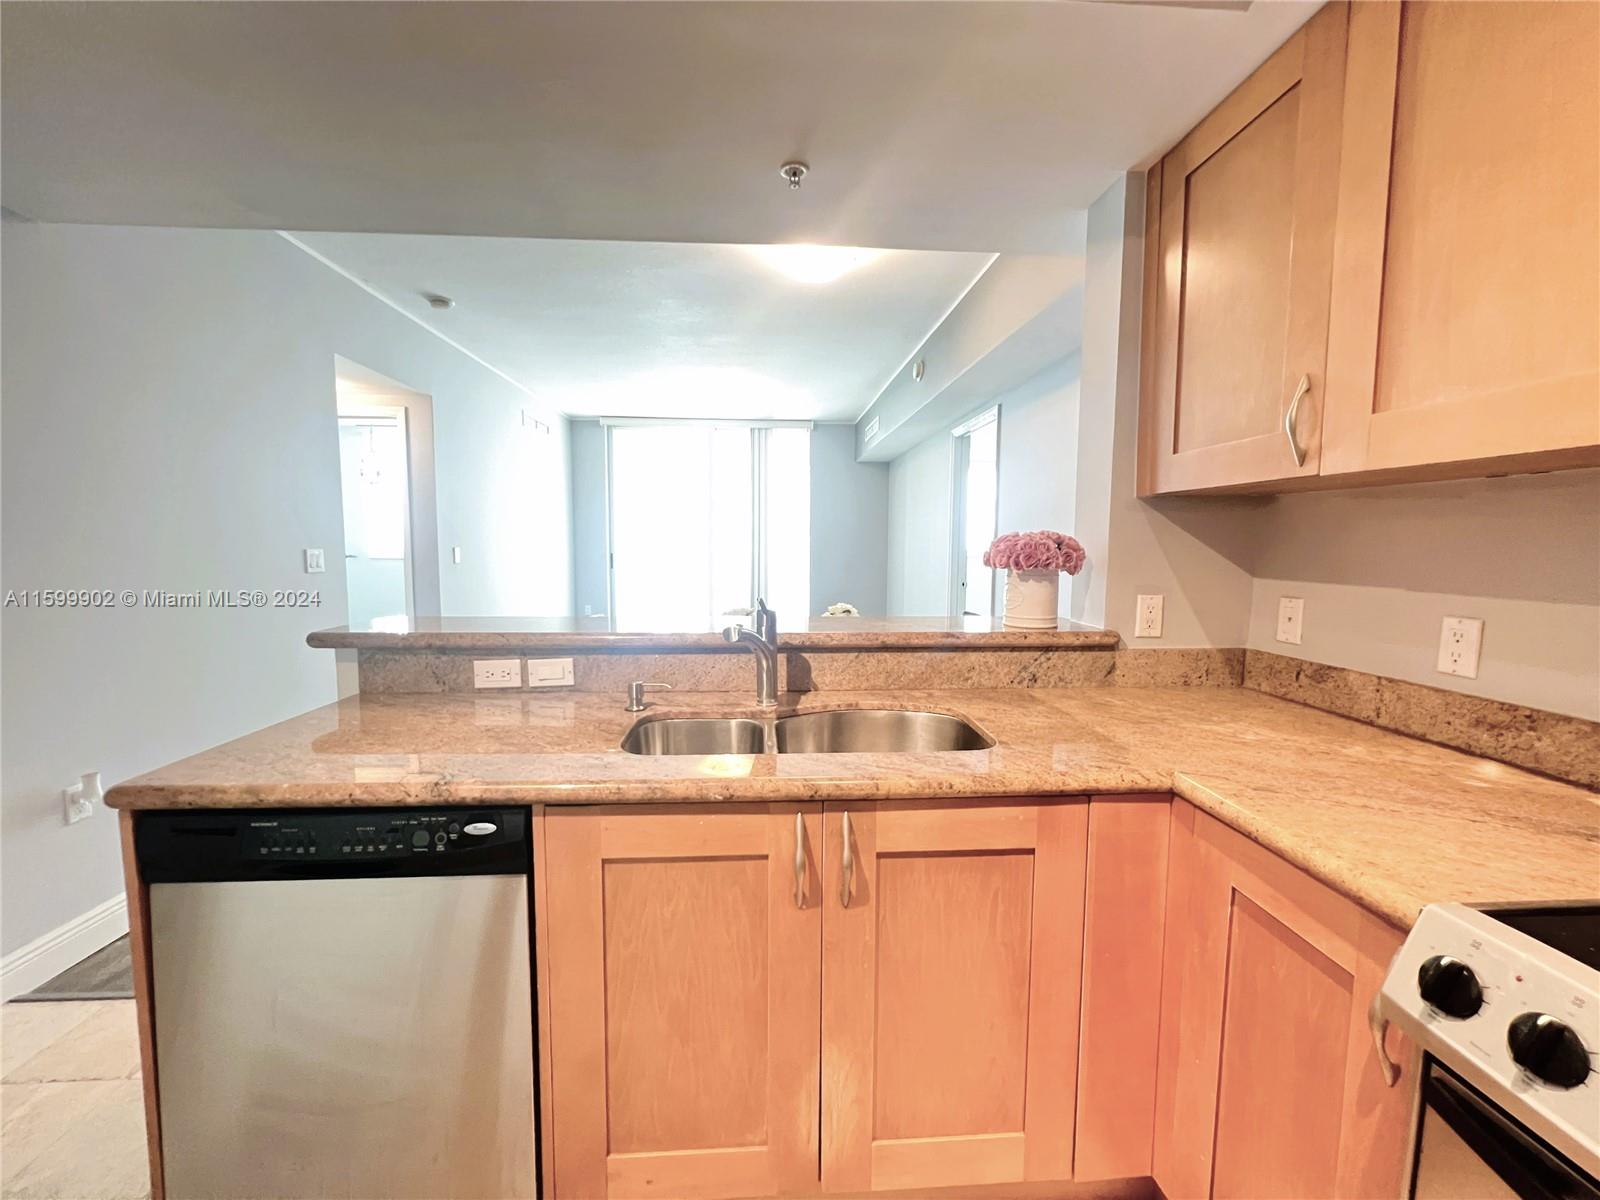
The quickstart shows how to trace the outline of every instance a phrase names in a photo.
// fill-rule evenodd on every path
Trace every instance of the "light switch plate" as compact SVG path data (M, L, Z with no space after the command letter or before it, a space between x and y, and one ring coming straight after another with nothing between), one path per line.
M522 686L522 660L518 658L503 659L473 660L474 684L475 689L498 688L517 688Z
M462 549L459 545L452 547L452 559L453 563L458 565L462 563Z
M526 659L528 687L535 688L575 686L574 659L570 658Z
M1135 638L1158 638L1162 637L1164 596L1157 595L1138 595L1137 601Z
M305 548L304 553L304 568L306 574L325 573L325 557L323 548Z
M1298 645L1302 643L1304 598L1285 596L1279 599L1276 638L1279 642Z
M1445 617L1442 624L1437 669L1441 673L1473 679L1478 677L1483 628L1483 619L1456 617Z

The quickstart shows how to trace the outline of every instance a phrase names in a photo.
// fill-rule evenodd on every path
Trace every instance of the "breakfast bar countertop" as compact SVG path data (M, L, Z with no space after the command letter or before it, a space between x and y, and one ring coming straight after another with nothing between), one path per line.
M729 615L724 621L695 631L616 630L606 616L547 618L463 617L381 618L367 625L335 627L312 632L305 640L313 649L398 650L441 653L572 650L590 652L654 650L685 652L730 650L720 631L725 624L753 622L750 616ZM915 649L1114 649L1121 639L1116 631L1065 621L1047 630L1007 629L999 617L800 617L797 625L778 614L778 628L785 651Z
M800 693L783 696L778 714L844 708L926 709L960 715L995 739L991 750L934 753L639 756L619 749L636 720L689 715L760 716L742 695L678 693L634 715L611 693L471 695L397 694L352 696L119 784L106 797L113 808L364 806L454 803L608 804L875 800L1159 792L1173 791L1404 929L1425 903L1579 899L1600 892L1600 796L1581 788L1248 690L1232 688L1115 688Z

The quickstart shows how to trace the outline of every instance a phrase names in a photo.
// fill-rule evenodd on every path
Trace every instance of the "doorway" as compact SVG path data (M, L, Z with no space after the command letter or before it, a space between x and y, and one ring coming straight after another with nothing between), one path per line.
M345 535L345 564L348 622L351 628L409 627L415 610L410 541L410 485L407 458L406 411L402 408L361 408L342 406L338 416L342 500Z
M435 494L432 397L346 358L335 356L335 384L342 509L345 532L346 623L400 631L416 628L416 620L440 616L439 538ZM341 689L355 684L353 654L350 662L340 661Z
M984 565L982 560L997 532L999 407L992 407L954 428L954 472L952 527L954 543L952 556L951 615L958 617L993 617L995 572Z

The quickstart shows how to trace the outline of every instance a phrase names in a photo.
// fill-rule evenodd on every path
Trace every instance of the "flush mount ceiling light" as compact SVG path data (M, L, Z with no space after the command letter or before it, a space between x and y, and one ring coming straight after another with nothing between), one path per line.
M814 285L831 283L877 258L883 251L867 248L805 244L778 244L751 247L752 251L768 265L796 282Z

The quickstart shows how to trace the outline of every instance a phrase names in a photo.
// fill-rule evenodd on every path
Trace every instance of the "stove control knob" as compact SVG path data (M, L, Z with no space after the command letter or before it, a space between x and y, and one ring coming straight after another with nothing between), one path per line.
M1584 1082L1591 1071L1588 1051L1574 1030L1548 1014L1527 1011L1512 1021L1508 1034L1508 1045L1513 1059L1518 1065L1545 1082L1561 1088L1573 1088Z
M1482 989L1471 967L1457 959L1446 955L1435 955L1425 960L1418 972L1418 986L1421 996L1429 1005L1448 1016L1459 1019L1469 1018L1477 1014L1483 1003Z

